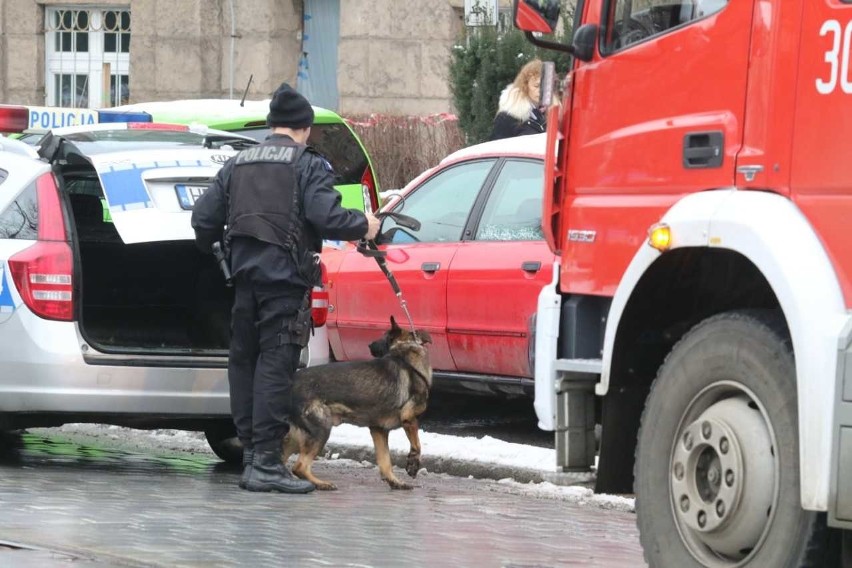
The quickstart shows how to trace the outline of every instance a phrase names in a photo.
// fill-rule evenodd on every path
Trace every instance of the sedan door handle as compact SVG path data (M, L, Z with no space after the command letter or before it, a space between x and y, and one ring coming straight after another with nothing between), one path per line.
M424 272L433 273L439 270L440 266L440 262L425 262L421 264L421 268Z
M522 270L526 272L536 272L540 270L541 266L541 261L524 261L521 266Z

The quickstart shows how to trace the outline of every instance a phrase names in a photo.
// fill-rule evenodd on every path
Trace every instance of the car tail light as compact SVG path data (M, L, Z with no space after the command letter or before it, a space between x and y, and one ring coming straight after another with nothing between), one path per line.
M361 181L362 193L365 209L369 206L371 211L374 212L378 211L379 207L375 179L371 167L368 165L363 173Z
M321 286L315 286L312 291L311 300L312 316L314 327L320 327L326 324L328 316L329 294L327 290L327 286L328 280L326 266L321 262Z
M36 182L38 205L38 242L10 257L8 262L14 283L24 303L34 314L45 319L68 321L73 321L73 254L67 241L64 218L53 173L47 173L38 178Z
M328 315L329 294L327 290L316 286L312 292L312 318L315 327L320 327L326 324Z

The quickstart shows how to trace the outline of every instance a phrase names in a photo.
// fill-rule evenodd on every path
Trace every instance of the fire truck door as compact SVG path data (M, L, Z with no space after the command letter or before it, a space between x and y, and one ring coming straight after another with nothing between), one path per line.
M734 182L735 158L741 146L753 1L694 0L612 0L608 13L587 12L585 23L599 23L599 39L593 60L576 66L567 167L570 212L563 226L569 235L562 257L572 259L571 265L564 267L563 278L571 292L611 295L650 226L684 193L731 186ZM571 231L589 238L571 240Z

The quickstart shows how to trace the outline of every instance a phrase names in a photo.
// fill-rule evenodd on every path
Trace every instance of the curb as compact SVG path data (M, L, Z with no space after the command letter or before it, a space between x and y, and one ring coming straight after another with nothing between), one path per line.
M593 489L595 481L595 473L558 473L476 461L451 458L433 457L421 455L421 467L432 473L443 473L458 477L472 477L478 479L500 480L508 478L519 483L538 483L547 482L561 486L576 486ZM376 463L374 450L370 447L341 445L328 442L323 453L327 460L333 455L339 458ZM394 466L404 469L407 458L407 453L391 450L391 458Z

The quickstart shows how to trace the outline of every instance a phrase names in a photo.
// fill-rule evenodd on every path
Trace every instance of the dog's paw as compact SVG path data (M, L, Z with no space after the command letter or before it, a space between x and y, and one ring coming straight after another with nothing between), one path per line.
M405 469L407 473L411 478L415 478L420 470L421 463L419 458L409 458L406 465Z
M404 482L399 481L393 482L389 481L389 484L392 490L411 490L415 487Z
M333 491L338 489L336 485L332 483L328 482L319 482L315 484L317 490L326 491Z

